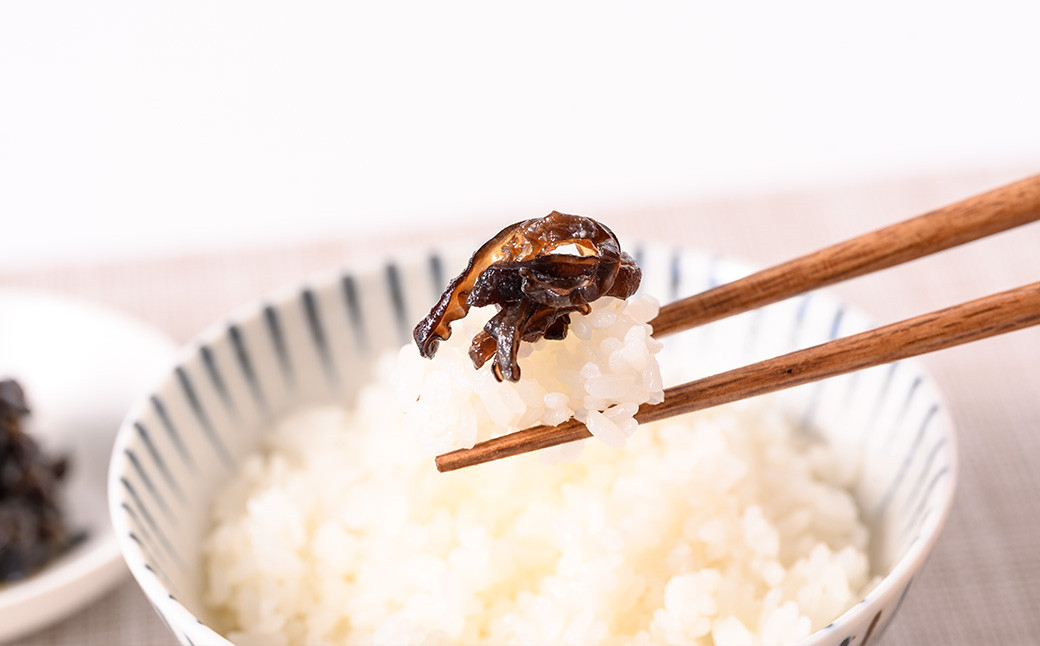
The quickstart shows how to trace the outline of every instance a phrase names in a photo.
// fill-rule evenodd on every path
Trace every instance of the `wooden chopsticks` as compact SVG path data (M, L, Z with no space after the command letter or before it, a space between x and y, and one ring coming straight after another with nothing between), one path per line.
M758 272L741 279L663 306L657 318L653 321L654 335L659 337L731 316L819 288L917 259L1040 219L1040 174L828 247Z
M664 306L652 323L655 336L662 336L754 309L824 286L910 261L1040 219L1040 174L857 237ZM635 417L640 424L768 393L1040 324L1040 286L1039 282L770 359L667 389L663 403L641 406ZM436 458L437 470L444 472L591 437L584 425L573 419L555 427L538 426L481 442L471 448L444 453Z

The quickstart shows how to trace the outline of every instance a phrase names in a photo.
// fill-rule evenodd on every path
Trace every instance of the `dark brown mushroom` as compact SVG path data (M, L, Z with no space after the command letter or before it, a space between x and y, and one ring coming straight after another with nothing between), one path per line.
M473 340L469 352L476 368L480 368L494 355L492 370L498 380L518 381L520 376L517 355L520 341L534 341L540 338L555 340L565 338L572 312L588 313L592 302L604 296L626 299L637 290L642 275L631 256L621 251L616 237L609 228L590 218L554 212L545 217L519 222L504 229L476 251L461 274L451 281L431 311L415 328L413 336L422 357L433 358L440 341L450 338L451 323L464 317L473 306L497 305L498 311ZM558 252L563 247L573 247L574 254Z

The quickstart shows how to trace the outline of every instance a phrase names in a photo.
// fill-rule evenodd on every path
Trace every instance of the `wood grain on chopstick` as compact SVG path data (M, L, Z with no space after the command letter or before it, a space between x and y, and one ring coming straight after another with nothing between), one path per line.
M1040 286L1040 282L1025 286L749 365L666 389L664 401L658 405L642 405L634 418L641 424L732 402L887 363L1040 324ZM555 427L538 426L479 443L472 448L445 453L436 458L437 470L445 472L591 437L585 425L573 419Z
M837 244L664 306L652 324L655 336L662 336L701 325L773 303L811 290L907 262L1040 219L1040 175L1036 175L910 219Z

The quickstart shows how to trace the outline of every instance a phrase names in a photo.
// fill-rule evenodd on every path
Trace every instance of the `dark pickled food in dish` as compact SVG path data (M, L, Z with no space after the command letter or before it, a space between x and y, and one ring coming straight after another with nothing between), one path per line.
M545 217L523 221L505 228L476 251L461 274L451 281L431 311L415 328L413 335L422 357L433 358L440 342L449 338L451 322L465 317L471 307L495 305L499 310L474 338L469 353L475 367L479 368L493 357L492 370L497 380L519 381L520 375L517 356L520 341L532 342L539 339L561 339L566 336L572 312L587 314L593 301L605 296L626 299L638 289L642 273L633 259L621 250L617 238L611 230L592 218L554 212Z
M22 424L30 411L22 388L15 380L0 380L0 582L10 582L26 578L64 552L80 538L69 531L62 514L59 502L60 486L69 467L65 458L52 459L44 455L37 443L24 430Z

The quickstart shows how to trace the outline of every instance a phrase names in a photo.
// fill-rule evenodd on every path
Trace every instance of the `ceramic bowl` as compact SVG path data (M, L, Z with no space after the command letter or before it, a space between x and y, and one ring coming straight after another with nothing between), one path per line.
M153 393L134 406L118 436L110 464L109 509L123 554L137 581L177 639L184 644L228 644L211 626L203 603L200 548L213 495L274 420L294 408L312 403L349 401L367 379L380 352L407 343L411 330L467 260L467 251L446 249L400 257L322 277L238 312L202 333L181 355L176 367ZM872 531L871 554L876 571L885 577L864 599L807 640L806 644L859 645L874 642L891 620L933 546L950 508L956 480L955 432L935 384L916 361L908 360L785 391L782 404L807 428L854 451L860 469L853 492ZM869 328L868 318L824 294L813 293L683 333L665 353L698 367L692 378ZM747 274L746 266L703 253L646 244L630 245L644 271L642 290L667 302Z

